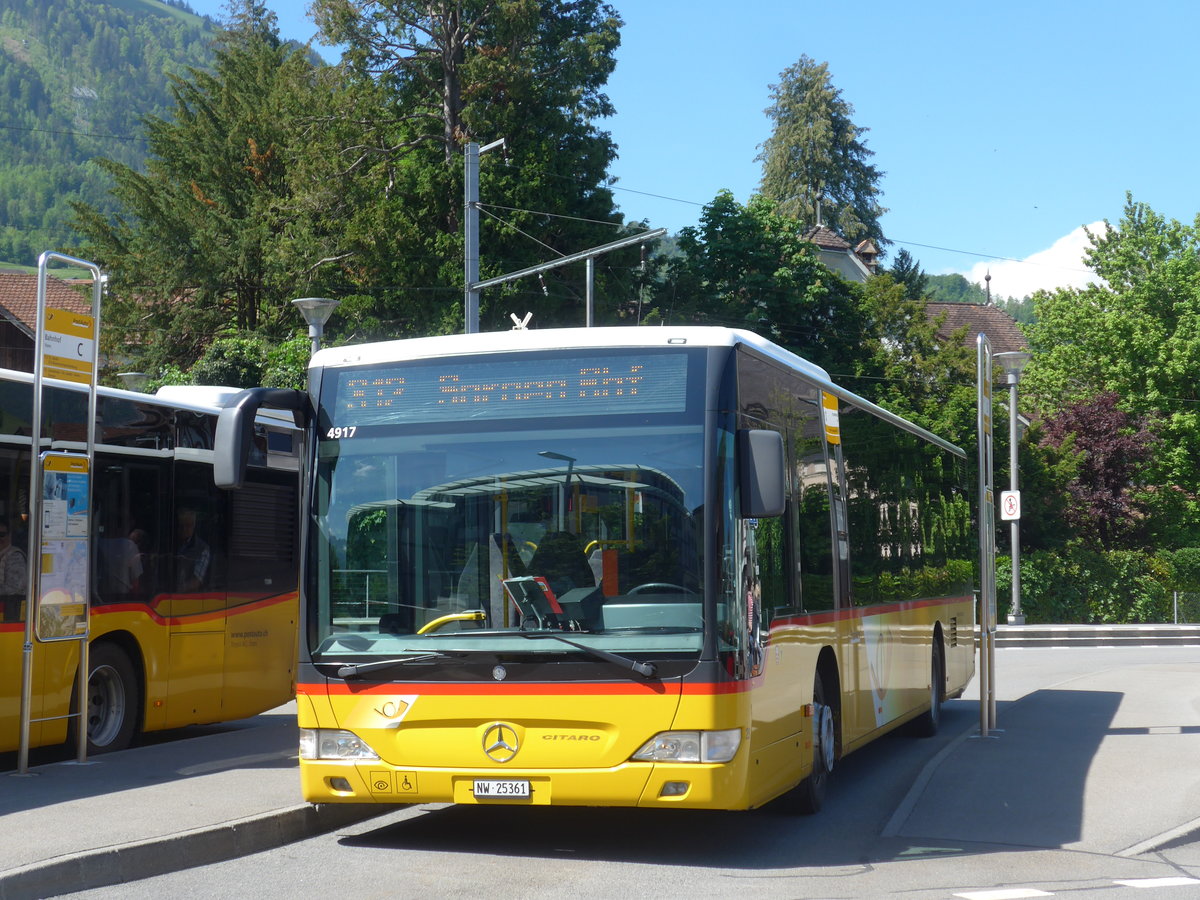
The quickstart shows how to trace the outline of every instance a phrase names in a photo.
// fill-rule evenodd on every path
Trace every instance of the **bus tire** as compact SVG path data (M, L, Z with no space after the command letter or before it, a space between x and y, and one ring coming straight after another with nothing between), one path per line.
M819 671L815 678L813 696L812 768L809 775L793 789L790 804L798 814L810 815L820 811L825 798L829 776L832 771L836 754L836 724L834 708L826 703L826 690Z
M931 679L929 709L913 720L913 733L919 737L934 737L940 728L941 708L944 698L944 689L945 673L943 653L940 640L935 636L932 644L930 673Z
M89 756L124 749L130 745L137 729L137 720L140 707L140 687L134 667L125 651L115 644L103 641L89 647L89 675L86 701L81 712L87 728L87 749Z

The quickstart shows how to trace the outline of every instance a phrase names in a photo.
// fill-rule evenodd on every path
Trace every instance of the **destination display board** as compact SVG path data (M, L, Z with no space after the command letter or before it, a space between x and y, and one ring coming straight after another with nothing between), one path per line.
M335 430L358 426L504 418L567 417L637 413L642 414L680 413L686 410L689 360L686 354L639 353L563 357L503 356L473 363L460 358L391 365L338 372L333 404L326 405ZM335 433L326 437L349 436Z

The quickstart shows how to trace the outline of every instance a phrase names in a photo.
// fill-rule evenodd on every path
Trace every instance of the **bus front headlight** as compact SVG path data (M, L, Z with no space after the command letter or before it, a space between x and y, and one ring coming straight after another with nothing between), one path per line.
M718 763L731 761L740 746L741 734L740 728L720 731L672 731L660 733L642 746L631 758L636 761L657 761Z
M324 729L302 729L299 732L300 759L313 760L378 760L379 756L361 738L349 731Z

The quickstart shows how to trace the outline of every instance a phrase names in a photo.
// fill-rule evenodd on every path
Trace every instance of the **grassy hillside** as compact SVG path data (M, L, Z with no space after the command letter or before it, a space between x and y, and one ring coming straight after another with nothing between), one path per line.
M103 207L107 201L107 179L89 160L103 156L137 168L147 153L140 122L146 115L163 115L172 108L168 76L191 67L205 67L210 60L213 23L192 13L185 3L165 3L160 0L0 0L0 263L34 264L40 252L50 249L70 252L74 244L69 201L82 199Z

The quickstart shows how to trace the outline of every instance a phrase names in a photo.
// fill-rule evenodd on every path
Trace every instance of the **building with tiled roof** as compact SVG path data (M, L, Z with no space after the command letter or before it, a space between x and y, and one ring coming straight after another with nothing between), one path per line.
M803 239L816 245L819 257L826 266L849 281L864 282L874 273L878 251L873 242L867 239L855 247L825 225L815 225L804 232Z
M34 363L34 336L37 318L37 275L18 271L0 271L0 367L32 372ZM80 288L72 285L83 285L90 290L91 281L68 282L48 275L46 286L46 300L49 307L84 313L91 312L90 297L85 295Z
M981 332L987 335L993 354L1011 351L1029 351L1028 340L1014 319L996 306L967 303L947 303L929 302L926 306L926 314L931 322L937 323L937 335L942 340L947 340L965 327L966 331L964 339L965 345L972 349L976 347L977 337Z

